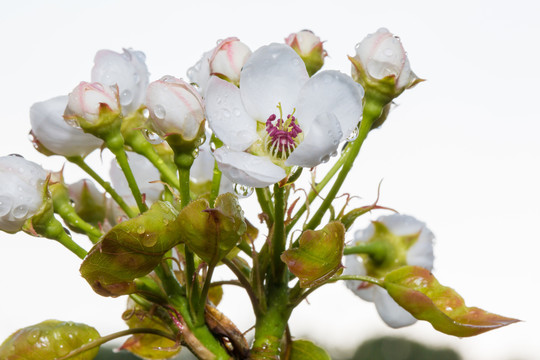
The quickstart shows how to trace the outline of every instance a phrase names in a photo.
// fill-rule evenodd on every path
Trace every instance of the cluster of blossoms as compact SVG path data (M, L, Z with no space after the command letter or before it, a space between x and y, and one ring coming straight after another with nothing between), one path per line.
M454 291L439 284L430 272L433 265L433 233L412 216L396 214L383 216L355 234L353 242L346 242L346 233L358 217L372 210L387 209L375 204L354 209L336 214L332 205L368 133L385 121L392 100L421 81L412 71L400 40L385 29L380 29L357 44L350 75L334 70L321 70L327 54L319 37L307 30L289 35L283 43L273 43L253 50L234 36L221 41L187 71L187 81L169 74L151 83L143 52L127 49L120 53L103 49L96 54L90 82L81 82L69 94L34 104L30 111L31 137L36 149L46 156L58 155L83 169L91 178L66 185L62 173L49 172L19 156L0 156L0 229L11 234L19 231L56 240L82 259L81 274L98 294L105 296L129 295L128 309L124 315L131 336L122 347L144 358L163 359L176 355L183 344L202 359L238 359L297 358L302 353L319 354L317 358L328 359L326 352L313 344L285 336L289 315L310 293L326 283L341 280L362 299L374 302L382 319L393 328L410 325L418 319L430 321L437 330L457 336L471 336L516 321L468 307ZM100 335L89 326L50 320L16 332L0 346L0 359L15 359L29 352L40 358L95 357ZM217 309L224 283L240 284L249 295L256 318L253 343L249 346L242 332ZM303 169L312 169L338 155L339 159L320 183L312 183L304 205L294 209L300 198L289 202ZM263 243L256 241L259 231L244 215L237 195L251 194L255 187L262 213L258 217L267 227ZM110 184L88 165L84 158L96 149L108 149L114 156L109 168ZM212 282L214 267L226 265L238 279L228 282ZM87 253L64 226L87 236L94 246ZM313 214L306 210L336 174L333 185ZM28 338L35 329L46 335L33 342ZM301 218L304 226L294 227Z

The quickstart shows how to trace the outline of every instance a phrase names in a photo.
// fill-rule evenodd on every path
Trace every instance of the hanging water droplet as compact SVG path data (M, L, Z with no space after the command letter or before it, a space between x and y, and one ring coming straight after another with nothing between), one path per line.
M141 129L141 131L146 140L150 143L154 145L156 145L161 143L165 140L158 135L158 134L147 129Z
M166 115L166 111L163 105L158 104L154 106L153 111L155 117L161 120L163 120L164 119Z
M216 142L210 142L210 148L211 152L214 152L217 148L216 144L214 143Z
M327 163L329 161L330 157L330 155L328 154L320 158L320 162L323 163Z
M132 103L133 99L133 95L131 91L129 90L124 90L120 95L120 100L119 98L120 103L122 106L126 106Z
M333 153L332 151L331 157L334 157L338 155L338 151L336 149Z
M200 149L196 148L192 151L192 156L193 158L197 158L199 154L199 150Z
M0 217L2 217L8 214L11 210L12 205L12 201L10 197L6 196L0 196Z
M252 187L241 184L234 184L234 191L237 196L241 198L246 198L250 196L254 191L254 188Z
M21 219L25 217L28 213L29 210L27 206L23 204L14 208L11 212L12 216L17 219Z
M357 138L359 134L359 130L356 126L347 138L346 141L349 142L353 141Z

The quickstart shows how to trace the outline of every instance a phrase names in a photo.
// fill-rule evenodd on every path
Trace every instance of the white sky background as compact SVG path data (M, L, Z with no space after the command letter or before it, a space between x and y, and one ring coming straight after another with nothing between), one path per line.
M540 3L533 1L453 1L449 3L430 1L170 1L5 1L0 2L0 106L1 110L0 155L17 153L57 171L63 163L60 157L47 158L34 151L27 138L30 104L69 92L82 80L89 80L95 52L105 47L119 52L123 46L145 51L152 81L166 74L185 77L185 71L220 39L236 35L253 49L270 42L280 42L290 33L308 27L323 39L330 56L324 68L350 72L347 55L353 55L356 42L383 25L401 37L414 71L427 81L399 96L395 110L381 129L370 135L343 190L364 198L355 202L358 206L374 201L379 180L383 179L380 203L424 220L437 236L435 274L443 284L455 288L470 305L525 321L471 339L457 339L437 333L425 322L398 331L387 328L378 317L373 305L353 296L342 284L329 285L310 297L310 305L304 305L292 315L292 335L311 335L327 348L351 349L368 337L384 334L400 335L430 343L456 346L467 359L480 360L538 359L540 326L538 271L540 204L538 86L539 81ZM125 328L120 317L125 299L107 299L95 294L77 272L81 261L52 241L21 235L0 234L0 342L16 329L50 318L83 322L96 326L103 335ZM252 324L242 316L242 309L248 309L246 298L236 299L232 290L227 289L223 309L245 330ZM74 182L82 175L67 165L66 178ZM373 220L382 212L370 215Z

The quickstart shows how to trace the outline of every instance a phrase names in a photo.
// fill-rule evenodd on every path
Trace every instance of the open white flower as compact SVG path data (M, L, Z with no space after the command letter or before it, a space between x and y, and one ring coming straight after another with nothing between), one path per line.
M15 233L21 229L25 221L34 215L41 206L43 202L43 187L48 173L39 165L15 155L0 157L0 230L11 233Z
M135 111L144 103L146 89L149 83L149 75L145 61L145 56L143 52L130 49L124 49L122 54L109 50L101 50L96 53L94 60L94 67L92 68L91 77L92 82L98 82L107 86L118 86L119 96L119 101L122 107L122 113L125 115Z
M48 150L55 154L68 157L75 156L85 156L103 144L102 140L90 134L85 133L79 128L74 127L67 124L63 117L68 101L68 96L59 96L45 101L33 104L30 110L30 119L34 140L41 144Z
M286 169L292 166L313 167L327 160L338 147L339 143L347 138L356 127L361 117L363 89L348 76L337 71L323 71L310 78L303 61L292 48L284 44L272 44L256 50L241 69L240 88L215 76L209 80L205 98L207 118L212 129L225 145L213 152L220 169L232 182L255 187L263 187L277 182L287 175Z
M434 258L433 251L433 242L434 236L424 223L411 216L398 214L394 214L386 216L382 216L364 230L360 230L355 233L355 244L382 241L390 246L388 258L384 260L380 264L376 264L366 255L346 255L344 275L365 275L377 277L382 277L387 272L399 267L407 265L420 266L432 271ZM375 303L376 308L383 321L393 328L408 326L416 322L415 318L392 299L385 289L378 286L359 281L346 281L347 287L362 299Z

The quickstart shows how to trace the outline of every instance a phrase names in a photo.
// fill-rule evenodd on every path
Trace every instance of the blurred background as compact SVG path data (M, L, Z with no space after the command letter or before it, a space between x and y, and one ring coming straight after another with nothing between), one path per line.
M168 74L185 78L186 70L220 39L235 35L253 49L271 42L282 42L289 33L309 28L324 40L329 56L323 69L335 69L351 73L347 55L354 55L355 44L382 26L400 36L416 75L428 80L401 95L384 127L370 134L342 191L361 197L352 204L360 206L374 202L382 179L380 204L424 220L436 236L434 272L440 282L457 290L470 305L524 321L474 338L459 339L438 333L424 321L400 330L389 329L379 318L374 307L351 294L343 284L328 285L312 295L291 317L292 336L312 339L332 353L334 359L352 359L359 346L368 339L383 338L361 346L390 349L383 359L409 359L395 355L416 351L421 345L406 343L403 338L427 345L429 351L445 348L455 349L464 360L514 360L537 359L540 349L536 336L540 333L539 291L536 285L539 247L540 155L538 97L540 46L540 3L532 0L435 2L431 1L267 1L217 0L185 1L99 0L87 1L65 0L0 2L0 60L1 156L16 152L55 171L65 165L60 157L47 158L34 151L28 139L30 105L69 92L82 80L89 81L94 54L100 49L134 48L145 52L152 81ZM78 273L80 260L52 241L2 233L0 237L0 340L17 329L50 318L82 322L95 326L102 335L125 329L120 317L126 300L104 298L94 293ZM253 324L246 296L236 289L226 288L221 309L245 331ZM73 167L66 164L66 181L74 181L84 176ZM257 209L250 198L244 200L247 215L255 223ZM357 230L384 212L370 214L356 224ZM89 159L99 167L102 159L94 152Z

